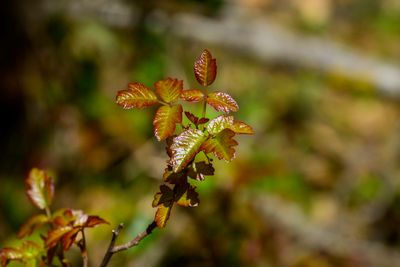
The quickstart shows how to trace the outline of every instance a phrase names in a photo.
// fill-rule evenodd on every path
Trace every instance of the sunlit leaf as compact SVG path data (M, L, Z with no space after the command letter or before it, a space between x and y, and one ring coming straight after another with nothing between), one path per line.
M118 91L116 98L116 103L125 109L138 108L143 108L147 107L152 106L158 103L157 97L153 91L152 91L144 85L140 83L128 83L128 89Z
M251 126L243 122L239 121L235 121L229 128L237 134L254 134L254 132Z
M26 194L27 192L28 197L34 205L40 209L46 209L51 205L54 194L54 182L52 178L44 171L36 168L33 168L30 172L26 181L27 187Z
M170 160L170 163L172 167L174 172L179 172L192 160L199 150L200 147L206 138L206 135L202 131L195 129L188 129L173 139L173 143L171 147L172 152L172 156Z
M252 127L245 123L240 121L234 121L234 117L232 116L225 115L221 115L210 121L208 125L207 124L206 129L210 134L215 135L225 129L230 129L237 134L254 134Z
M45 239L45 244L47 248L51 248L57 245L57 244L64 235L74 229L73 228L72 226L62 226L64 227L57 228L49 231Z
M200 90L194 89L191 89L187 90L182 90L180 98L188 102L198 102L204 99L204 94Z
M5 247L0 250L1 267L2 266L7 266L8 262L12 260L18 260L18 261L22 260L23 256L23 252L20 249L8 247Z
M233 116L221 115L208 122L210 123L206 126L206 129L210 134L215 135L222 131L223 130L231 127L234 123L234 118Z
M157 227L161 228L165 227L170 215L173 203L172 205L172 203L168 205L164 204L159 205L156 212L155 217L155 221L157 225Z
M214 93L209 93L207 97L207 103L211 106L217 111L219 111L227 113L231 112L235 112L239 110L239 107L235 100L229 95L223 92L212 92Z
M216 59L212 58L212 56L210 52L206 49L205 49L195 62L194 67L194 72L196 79L199 83L200 85L207 86L213 83L216 77L217 71Z
M183 89L183 82L184 81L176 79L168 78L167 79L156 82L155 85L156 91L163 101L168 102L166 103L171 103L179 99L180 96Z
M23 254L24 261L26 261L30 259L34 259L38 257L42 251L42 247L38 244L32 241L28 240L26 241L24 241L20 249Z
M181 105L176 105L172 106L162 106L156 111L155 117L153 121L154 131L156 138L160 141L165 139L173 134L176 128L176 124L182 122L182 114L183 110Z
M224 159L228 161L232 160L235 156L235 151L233 147L238 145L238 143L232 138L236 135L235 134L232 130L228 129L225 129L222 131L214 137L209 139L202 144L201 149L205 151L207 153L214 153L214 155L220 159Z
M174 198L174 194L172 189L165 185L161 185L160 188L160 192L156 193L153 200L152 205L154 207L156 207L162 204L169 205L171 204Z
M186 186L177 187L176 203L181 206L186 207L194 207L198 206L199 202L198 194L195 190L195 187L192 186L187 184Z
M41 226L49 221L49 219L46 215L42 214L40 214L32 217L22 225L17 235L19 237L17 238L22 238L28 235L29 235L35 230Z

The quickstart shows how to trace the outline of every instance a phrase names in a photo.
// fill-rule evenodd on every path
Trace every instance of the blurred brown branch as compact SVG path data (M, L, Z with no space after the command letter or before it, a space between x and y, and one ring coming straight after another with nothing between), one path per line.
M121 245L115 246L116 239L117 239L123 227L122 223L118 225L117 229L113 230L112 233L112 238L106 253L100 266L103 267L107 266L113 254L114 254L121 251L126 250L134 246L137 246L141 240L152 233L152 232L156 227L156 223L153 221L147 228L146 230L140 233L134 238L130 241L126 243Z
M335 41L318 37L308 37L283 28L262 17L249 14L232 4L226 4L224 15L219 19L213 19L190 13L178 13L174 15L169 15L162 10L157 10L146 15L148 24L152 28L170 33L177 36L229 48L267 63L276 62L290 65L314 68L325 73L342 76L359 81L370 83L377 88L378 92L385 96L400 99L400 66L382 61L381 59L368 56ZM72 18L77 18L84 16L90 16L95 17L112 26L121 27L133 27L138 20L138 9L133 5L126 5L118 1L109 1L105 0L100 3L92 4L86 1L71 1L67 3L63 2L55 4L51 1L44 1L44 12L57 12L61 7L68 12Z
M315 250L322 250L337 256L353 258L361 263L361 266L372 266L389 267L400 266L400 253L375 242L360 239L341 232L336 229L327 229L307 219L305 215L301 212L299 208L294 205L289 204L273 196L258 195L255 201L254 198L251 202L256 211L264 218L266 222L278 225L297 238L302 244Z

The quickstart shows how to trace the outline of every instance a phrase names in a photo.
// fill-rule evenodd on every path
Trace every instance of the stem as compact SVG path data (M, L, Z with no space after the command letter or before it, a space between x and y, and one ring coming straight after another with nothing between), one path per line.
M204 94L205 95L203 101L202 116L202 118L205 118L206 114L207 102L207 98L208 92L207 87L205 87ZM203 130L204 129L204 125L205 124L201 125L201 129Z
M149 225L148 225L147 229L141 233L138 234L135 238L128 242L124 244L117 246L115 246L116 239L117 239L120 233L120 232L124 226L122 223L118 225L117 229L113 230L112 233L112 238L110 242L109 246L101 264L100 267L106 267L112 256L115 253L126 250L134 246L137 246L140 242L143 239L147 236L151 234L152 232L157 226L155 221L154 221Z
M45 208L46 216L49 218L51 218L51 212L50 208L46 206Z
M78 245L81 251L81 253L83 261L83 267L87 267L88 265L88 254L86 246L86 241L85 236L84 229L81 230L82 238Z
M206 114L207 100L207 96L208 92L207 94L207 89L205 89L205 96L203 102L202 117L203 118L205 118Z

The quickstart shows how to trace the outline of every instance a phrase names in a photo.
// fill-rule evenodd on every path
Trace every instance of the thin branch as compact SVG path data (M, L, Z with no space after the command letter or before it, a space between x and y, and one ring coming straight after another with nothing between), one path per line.
M83 267L88 267L88 254L86 245L86 241L84 231L83 229L81 230L82 238L78 244L79 248L80 248L83 262Z
M115 253L126 250L130 248L139 244L142 239L151 234L153 230L157 227L156 223L153 221L147 228L144 232L138 234L135 238L128 242L124 244L117 246L115 246L116 239L117 239L124 225L122 223L118 225L117 229L113 230L112 233L112 238L110 242L109 246L101 264L100 267L106 267L112 256Z

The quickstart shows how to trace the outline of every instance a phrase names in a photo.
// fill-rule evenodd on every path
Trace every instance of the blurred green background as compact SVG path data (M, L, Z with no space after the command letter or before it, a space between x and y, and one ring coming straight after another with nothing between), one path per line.
M103 217L111 223L88 232L90 266L98 266L109 242L111 229L121 222L127 225L118 242L127 241L145 228L152 219L155 211L151 206L153 194L158 190L166 160L164 148L152 135L152 109L124 111L114 103L116 92L125 88L128 82L139 81L150 87L156 80L171 76L183 79L185 88L196 87L192 69L194 59L207 47L217 59L218 75L212 90L228 91L238 102L241 110L234 116L254 126L255 136L238 136L237 158L230 163L217 162L215 175L198 184L201 203L196 209L175 208L166 228L155 232L139 246L114 256L109 266L281 266L288 267L373 266L400 266L400 134L399 102L400 86L392 76L400 73L400 5L398 0L311 0L257 0L87 1L15 0L5 4L1 10L0 89L0 247L18 243L14 235L26 219L38 212L29 203L24 192L24 179L31 167L48 169L57 179L55 208L70 207ZM297 42L285 42L272 49L272 56L266 57L258 52L270 49L257 34L256 27L266 38L277 42L289 34ZM343 54L350 61L348 69L340 69L334 61L341 57L342 46L351 54ZM320 40L339 45L316 47L301 45L303 40ZM75 266L80 266L78 249L70 253ZM358 75L347 70L369 68L372 72ZM325 65L313 62L322 48ZM238 26L242 27L237 34L221 31ZM277 26L270 36L264 24ZM189 27L191 19L197 19L198 27ZM365 57L372 66L360 66ZM389 69L374 67L381 64L390 64Z

